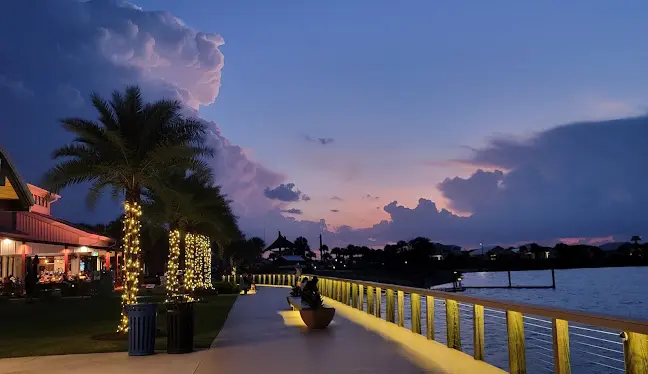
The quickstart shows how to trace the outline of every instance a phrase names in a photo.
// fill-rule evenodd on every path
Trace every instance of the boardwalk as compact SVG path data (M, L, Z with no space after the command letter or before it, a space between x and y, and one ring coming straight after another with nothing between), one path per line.
M448 371L423 366L414 362L400 345L391 342L342 316L344 311L339 310L332 325L327 330L309 332L305 330L297 312L289 311L285 298L290 290L283 288L268 288L260 287L257 295L240 296L233 308L223 329L209 351L205 353L196 373L201 374L226 373L237 374L261 372L267 373L304 372L315 374L320 373L397 373L401 374L420 373L439 373ZM491 367L482 363L476 363L479 369L485 369L487 373ZM456 372L472 372L473 367L467 369L471 371L460 370L460 364ZM466 362L474 361L466 355ZM440 348L451 351L444 347Z

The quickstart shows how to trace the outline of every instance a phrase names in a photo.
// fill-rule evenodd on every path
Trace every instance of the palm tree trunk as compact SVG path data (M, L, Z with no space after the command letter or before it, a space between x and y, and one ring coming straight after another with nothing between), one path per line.
M128 319L125 306L137 303L137 294L139 286L140 266L140 246L139 246L141 222L141 207L139 203L136 199L127 199L124 205L125 214L123 221L124 234L123 238L124 264L124 276L121 317L117 332L124 333L128 331Z
M169 235L169 254L167 263L166 276L167 277L166 284L166 290L167 302L174 300L179 294L179 286L178 275L180 251L180 241L181 235L178 229L171 228Z
M185 236L185 265L184 284L184 288L186 292L191 293L194 291L197 285L195 278L196 278L196 258L197 238L195 234L191 233L187 233Z

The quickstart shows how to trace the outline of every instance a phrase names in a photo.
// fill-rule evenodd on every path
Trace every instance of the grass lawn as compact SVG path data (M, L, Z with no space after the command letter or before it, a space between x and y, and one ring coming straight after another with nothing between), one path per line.
M93 336L109 333L115 330L119 319L120 307L119 296L105 299L70 299L54 301L37 301L28 305L24 300L0 302L0 357L14 357L63 354L125 351L127 347L127 340L96 340ZM197 348L208 348L222 327L237 295L221 295L206 298L203 302L195 304L195 342ZM165 330L165 314L163 305L159 305L157 322L160 329ZM157 338L156 349L166 349L166 338Z

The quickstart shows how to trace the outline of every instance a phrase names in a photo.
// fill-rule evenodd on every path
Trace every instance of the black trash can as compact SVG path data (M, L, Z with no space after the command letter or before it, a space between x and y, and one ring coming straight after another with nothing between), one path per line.
M167 353L172 354L179 354L192 352L194 349L194 307L193 302L179 302L167 304Z
M129 356L138 356L153 355L155 347L156 325L156 304L133 304L127 306L126 309L129 322L128 337L128 352Z

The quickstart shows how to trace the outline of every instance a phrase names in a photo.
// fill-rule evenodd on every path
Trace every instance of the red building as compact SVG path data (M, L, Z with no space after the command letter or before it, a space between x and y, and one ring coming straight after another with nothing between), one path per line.
M73 278L97 270L109 269L119 263L118 250L113 239L51 216L50 211L51 205L58 202L61 197L36 186L24 183L7 154L0 147L0 279L13 275L20 280L24 275L24 266L27 257L38 255L42 282L62 280L63 274Z

